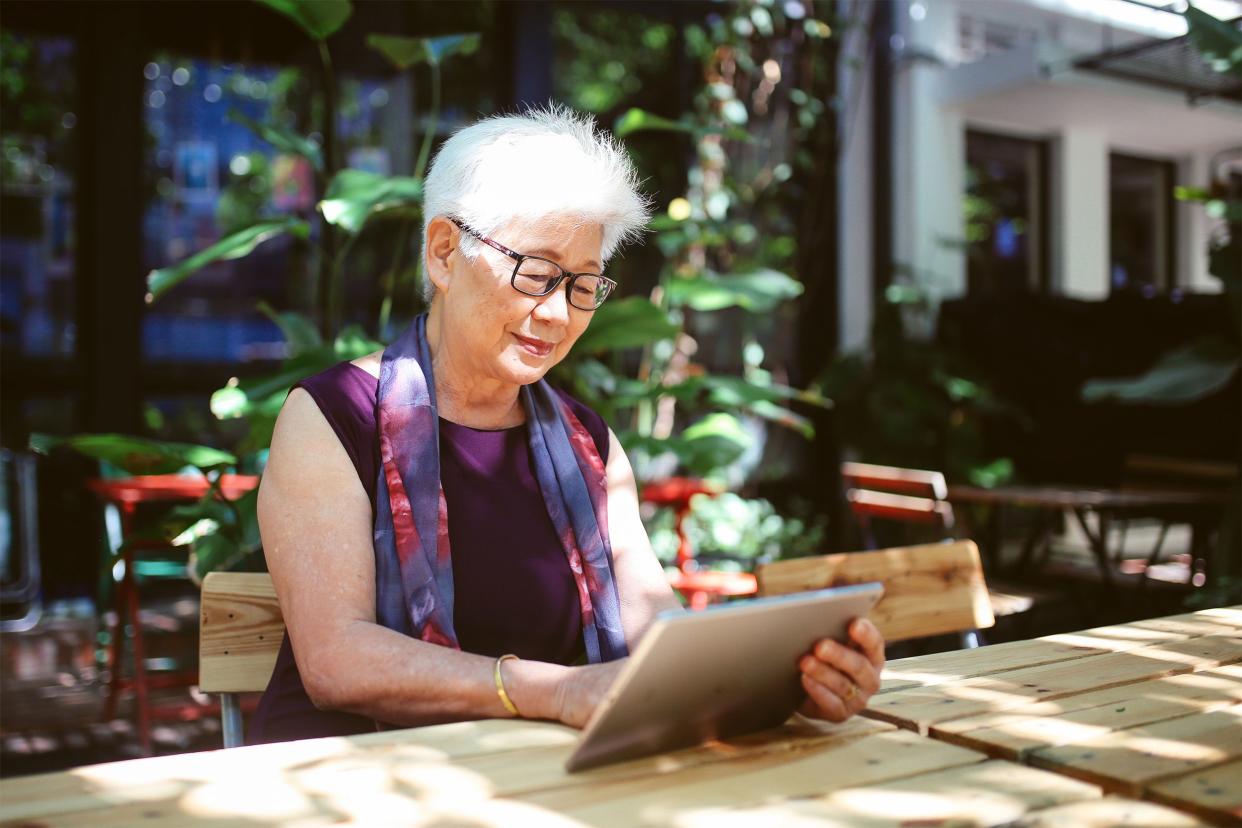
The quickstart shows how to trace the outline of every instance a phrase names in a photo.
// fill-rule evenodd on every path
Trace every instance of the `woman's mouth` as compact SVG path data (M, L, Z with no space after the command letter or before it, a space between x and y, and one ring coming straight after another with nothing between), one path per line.
M533 356L541 358L549 356L552 352L554 348L554 344L545 342L541 340L528 338L515 334L513 335L523 349Z

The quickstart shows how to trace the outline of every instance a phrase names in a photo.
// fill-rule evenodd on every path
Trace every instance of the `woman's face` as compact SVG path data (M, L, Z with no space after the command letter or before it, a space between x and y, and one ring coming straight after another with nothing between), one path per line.
M474 261L455 251L450 260L450 278L438 286L443 304L443 334L455 362L462 363L479 379L492 379L502 383L523 385L536 382L565 357L589 324L594 313L569 305L564 281L548 296L532 297L513 289L511 281L515 260L482 243ZM549 217L533 222L515 221L490 237L517 253L550 259L569 272L601 272L602 227L597 224L582 224L566 217Z

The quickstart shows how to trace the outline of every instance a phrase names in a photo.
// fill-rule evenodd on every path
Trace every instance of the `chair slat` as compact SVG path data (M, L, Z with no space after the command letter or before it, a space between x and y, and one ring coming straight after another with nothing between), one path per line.
M843 462L841 466L841 473L848 486L917 496L943 500L947 495L947 483L943 473L936 471L913 469L854 462Z
M857 553L847 553L780 561L760 565L756 572L760 595L776 595L874 581L884 582L886 594L869 614L887 640L891 641L991 627L995 622L977 548L973 541L952 542Z
M200 657L200 686L203 691L215 693L263 691L270 679L283 638L284 624L270 575L263 573L212 572L204 578L201 600Z

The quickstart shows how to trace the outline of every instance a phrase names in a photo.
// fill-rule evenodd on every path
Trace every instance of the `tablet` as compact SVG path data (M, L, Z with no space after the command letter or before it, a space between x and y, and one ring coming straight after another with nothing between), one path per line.
M775 727L785 722L805 697L797 662L822 637L845 641L847 625L854 617L865 616L884 593L878 582L724 604L698 612L666 612L657 617L585 727L565 768L574 771Z

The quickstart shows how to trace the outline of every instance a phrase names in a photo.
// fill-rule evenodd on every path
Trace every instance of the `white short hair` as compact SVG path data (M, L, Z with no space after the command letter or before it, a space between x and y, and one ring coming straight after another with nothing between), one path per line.
M587 224L602 224L602 263L606 263L621 245L638 237L650 218L649 202L640 191L637 174L627 153L613 136L597 128L594 119L566 107L551 104L518 114L489 117L454 133L438 150L424 183L424 244L430 222L439 216L456 218L476 232L490 236L515 220L533 221L550 216L567 216ZM480 242L463 233L460 248L469 259L479 255ZM435 289L430 279L424 277L423 292L429 303Z

